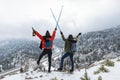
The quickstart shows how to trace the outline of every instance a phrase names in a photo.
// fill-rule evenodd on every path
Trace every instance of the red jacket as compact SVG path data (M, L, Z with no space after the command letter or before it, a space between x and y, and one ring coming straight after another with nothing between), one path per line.
M47 49L52 49L53 45L53 41L55 37L56 33L56 30L54 30L52 34L51 38L47 38L52 41L52 46L50 48L46 48L45 44L46 44L45 40L44 40L43 36L36 31L35 34L39 37L37 38L41 39L42 43L42 48Z

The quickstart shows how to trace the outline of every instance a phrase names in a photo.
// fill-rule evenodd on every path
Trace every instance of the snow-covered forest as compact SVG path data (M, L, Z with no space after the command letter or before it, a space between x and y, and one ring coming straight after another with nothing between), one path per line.
M2 65L3 69L3 70L7 70L13 68L18 67L26 63L24 62L27 62L28 58L37 58L37 55L41 52L39 48L38 49L39 41L38 43L34 41L24 40L24 39L22 40L8 40L0 41L0 45L1 43L0 48L0 65Z
M87 33L82 35L79 40L78 45L78 54L76 54L80 56L76 58L79 58L80 59L80 63L84 62L83 63L85 62L83 61L89 61L89 63L90 63L104 59L109 58L114 58L118 56L120 56L120 26L118 26L116 27L100 31L92 32Z
M97 64L97 61L105 60L114 58L118 59L120 55L120 26L118 26L116 27L100 31L85 33L87 34L82 34L79 38L79 40L77 44L78 48L76 53L74 53L74 56L75 70L78 70L73 73L73 77L76 77L75 75L81 74L79 76L79 80L81 76L82 77L85 68L91 67L90 68L90 70L88 70L88 74L94 78L91 78L94 79L98 79L93 77L93 75L90 74L92 70L93 73L96 69L95 65ZM41 51L39 48L39 44L40 42L28 40L24 40L24 39L22 40L10 40L0 41L1 45L0 46L0 71L3 72L6 70L11 69L16 67L20 67L26 64L30 59L34 59L35 64L36 62L36 61ZM57 68L59 67L60 59L61 59L61 55L64 54L63 48L64 44L65 43L61 40L63 39L56 39L54 43L56 47L53 48L53 53L55 56L58 52L61 54L52 59L52 64L53 70ZM66 70L70 69L70 63L69 58L67 58L64 63L64 70ZM59 76L64 75L59 72L55 72L53 71L52 74L57 74L53 77L58 79L52 79L55 80L59 80L63 78L59 78L61 77ZM45 75L47 74L43 72L39 72L42 74L43 74L41 78L48 80L54 76L50 77L50 75L48 75L49 79L46 79ZM33 75L40 75L36 71L34 72L35 74ZM65 75L66 79L65 77L63 80L68 80L68 77ZM46 61L46 64L42 64L46 67L46 66L48 63ZM61 50L56 50L59 48ZM119 61L118 63L115 64L119 64ZM110 76L112 74L111 72ZM82 70L82 75L81 73ZM69 79L71 80L70 77ZM75 79L78 80L77 78ZM37 65L36 63L35 65ZM99 64L98 66L100 66ZM93 65L93 69L92 67ZM118 74L117 72L116 74ZM19 75L21 74L17 74ZM21 76L17 76L19 77ZM57 75L58 77L56 77ZM97 77L99 77L98 75ZM104 78L103 80L105 80ZM108 80L107 78L106 80ZM29 70L28 71L29 73Z

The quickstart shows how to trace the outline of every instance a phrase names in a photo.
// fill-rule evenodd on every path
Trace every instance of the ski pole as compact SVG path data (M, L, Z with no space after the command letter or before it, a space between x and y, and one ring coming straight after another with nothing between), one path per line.
M52 9L50 7L51 12L56 23L56 28L57 26L61 32L60 27L58 27L58 23L60 21L57 21L54 14L53 13ZM59 20L59 19L58 18L58 20Z
M51 8L50 9L54 19L56 23L56 27L58 27L60 31L61 31L61 30L58 24L60 17L62 12L63 6L62 6L58 19L58 21L57 21L55 16Z
M58 18L58 22L59 22L61 15L63 9L63 5L62 7ZM58 28L59 26L60 32L61 30L58 23L57 24Z

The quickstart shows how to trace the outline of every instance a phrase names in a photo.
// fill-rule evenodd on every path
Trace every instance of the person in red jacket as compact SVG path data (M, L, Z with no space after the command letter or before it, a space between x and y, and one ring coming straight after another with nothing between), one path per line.
M42 45L43 51L40 55L38 60L37 63L39 66L39 63L42 57L47 54L48 56L48 60L49 64L48 71L50 74L51 70L51 62L52 52L53 42L55 38L57 28L56 27L52 34L52 37L47 29L45 36L43 36L34 29L32 27L33 31L33 36L35 36L35 35L42 41Z

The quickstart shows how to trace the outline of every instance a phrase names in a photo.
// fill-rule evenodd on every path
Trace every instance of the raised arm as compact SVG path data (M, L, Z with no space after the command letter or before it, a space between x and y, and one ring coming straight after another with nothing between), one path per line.
M66 41L66 40L61 30L60 32L63 40Z
M54 40L56 33L57 28L56 27L52 34L52 40Z
M36 31L35 33L39 39L43 40L43 36Z
M82 34L80 33L75 37L77 38Z
M34 28L32 28L33 32L33 36L37 35L38 38L42 40L43 40L43 36L36 31L35 32Z
M75 40L76 38L76 43L78 41L78 37L82 34L80 33L76 36Z

